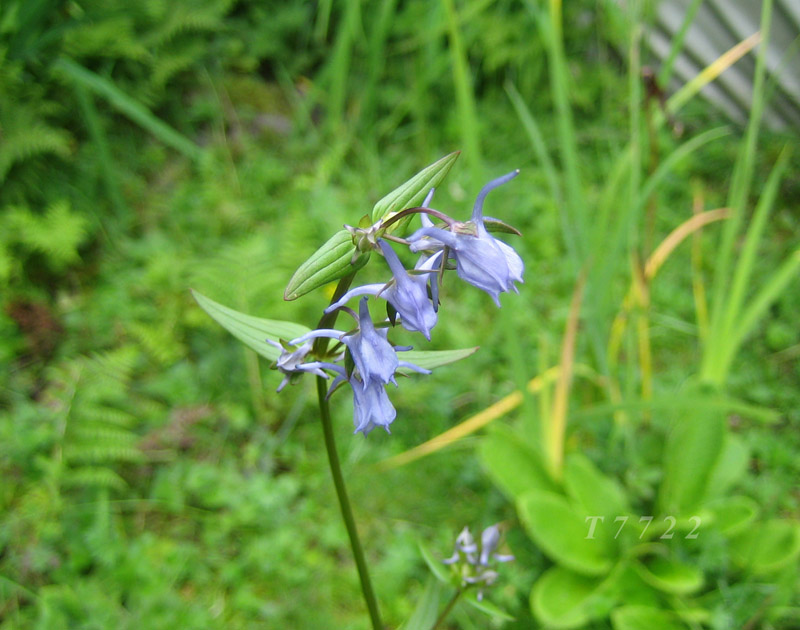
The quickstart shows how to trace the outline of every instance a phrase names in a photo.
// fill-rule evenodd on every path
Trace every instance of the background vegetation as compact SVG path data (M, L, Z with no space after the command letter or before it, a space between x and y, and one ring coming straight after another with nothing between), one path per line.
M800 391L797 262L798 156L782 152L797 136L731 125L697 99L674 112L684 134L667 124L642 83L649 5L624 14L613 2L565 2L559 34L558 2L323 2L5 0L0 9L0 363L0 529L0 629L366 627L358 586L327 472L310 379L276 396L279 376L210 320L189 296L189 287L251 315L313 324L326 300L325 291L288 304L280 298L292 271L343 223L355 224L381 196L445 153L463 150L435 204L465 218L484 181L518 167L522 175L492 195L487 210L523 231L513 242L527 264L524 288L498 311L485 294L445 285L446 313L429 348L482 346L476 356L404 385L392 435L351 436L351 408L343 397L332 404L345 470L385 619L390 628L404 622L422 599L429 573L416 544L423 538L437 558L449 555L457 531L503 521L515 556L487 597L516 617L507 623L458 605L450 627L636 627L636 614L650 615L647 627L793 627L798 621ZM633 517L701 514L712 526L696 539L640 549L636 537L599 557L640 576L597 590L609 567L554 550L536 515L583 515L559 460L565 453L585 455L575 467L603 485ZM563 376L490 416L492 426L400 467L395 457L484 410L557 365L576 374L571 388ZM699 211L729 207L729 219L712 222L677 247L654 279L646 276L644 263L668 234ZM587 595L556 610L535 604L541 576L560 566L567 593ZM706 463L702 487L687 486L681 454ZM663 584L656 557L674 562L679 581ZM580 319L570 313L579 277L585 278ZM722 443L734 463L720 469ZM777 548L765 560L752 548ZM613 324L620 311L632 325Z

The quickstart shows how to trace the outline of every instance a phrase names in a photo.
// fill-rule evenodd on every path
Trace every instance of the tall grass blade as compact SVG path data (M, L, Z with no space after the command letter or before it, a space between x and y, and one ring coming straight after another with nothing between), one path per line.
M769 307L779 296L788 284L797 274L800 269L800 250L796 250L778 269L770 279L749 303L747 307L743 312L737 326L733 329L730 341L724 348L719 367L716 373L718 382L724 382L736 352L746 337L752 330Z
M725 218L729 215L727 207L696 214L673 230L657 247L644 266L644 282L650 285L660 269L669 257L682 242L689 236L699 232L702 227ZM631 285L612 326L608 347L609 362L613 366L617 364L623 334L626 328L628 315L634 307L634 300L636 289L634 280Z
M730 292L727 299L725 314L721 325L720 336L725 339L729 339L742 308L746 291L751 282L751 277L755 266L758 247L762 239L769 215L772 209L779 190L779 185L787 165L789 151L785 148L772 170L746 231L745 240L735 270Z
M640 247L638 240L640 220L639 215L643 207L638 203L643 166L642 153L642 77L640 53L640 45L642 32L641 15L641 3L637 0L628 3L630 14L628 18L631 22L630 35L628 69L628 97L629 125L631 156L631 165L627 201L628 209L626 213L628 249L629 255L639 251Z
M454 0L442 0L442 4L445 9L453 72L453 78L456 96L456 103L461 125L462 141L466 149L466 158L470 166L472 178L478 182L482 177L482 158L479 123L468 63L461 36Z
M537 159L544 171L547 180L550 195L559 209L559 216L568 254L574 270L579 269L580 261L576 235L563 202L564 195L559 183L559 175L550 155L539 127L520 94L511 82L507 81L505 85L505 89L518 116L527 134Z
M120 179L114 166L115 162L112 158L107 136L103 128L96 108L92 98L84 87L77 85L76 94L78 103L83 115L89 135L95 148L98 168L107 194L117 218L123 218L131 215L123 197L120 188Z
M682 144L667 156L651 176L646 180L639 193L633 215L638 215L644 207L650 197L671 171L686 157L703 146L718 139L730 134L731 130L726 127L719 127L701 133Z
M586 274L582 273L579 277L574 290L564 334L561 352L559 376L555 386L552 411L549 416L549 421L544 431L546 443L545 450L551 473L555 479L560 480L562 475L564 458L564 445L567 421L568 399L572 381L577 333Z
M720 372L714 368L722 365L722 355L725 351L724 346L729 340L725 339L721 326L724 313L724 306L730 279L730 267L743 217L745 206L752 181L757 137L764 105L764 83L772 4L771 0L765 0L762 6L761 21L762 42L756 62L752 104L745 139L740 149L732 178L727 206L731 208L731 217L725 227L713 278L713 295L711 305L711 314L710 335L705 349L701 371L702 378L710 379L717 384L721 385L718 379Z
M538 13L540 30L547 46L549 70L552 94L557 114L556 121L559 140L559 152L564 165L566 182L565 200L567 204L572 231L576 236L578 252L582 263L587 253L587 243L586 232L588 225L579 168L578 151L568 91L569 72L564 53L562 27L562 9L560 0L550 0L548 14Z
M705 68L668 99L665 108L668 113L672 115L676 114L682 107L705 87L759 44L762 40L761 32L756 32L727 51ZM656 120L663 122L664 118L662 113Z
M103 98L114 108L147 131L163 143L173 148L192 160L199 160L204 154L203 150L191 140L178 132L151 113L147 108L120 90L107 79L96 74L67 58L61 57L54 66L60 70L75 84L85 88Z
M668 85L672 75L673 66L676 59L681 50L690 26L693 22L697 12L702 4L703 0L693 0L686 13L683 21L677 32L673 35L669 52L664 60L660 71L658 75L658 85L664 88Z
M325 103L327 111L327 125L329 130L334 131L343 125L344 119L347 94L347 83L350 70L350 62L353 57L353 49L360 18L360 0L349 0L345 2L344 15L338 30L329 64L326 69L330 87Z
M698 332L701 342L705 344L708 334L709 321L705 285L703 275L702 237L700 231L695 231L692 236L691 254L692 286ZM703 200L702 189L696 184L692 205L693 216L699 216L703 211Z

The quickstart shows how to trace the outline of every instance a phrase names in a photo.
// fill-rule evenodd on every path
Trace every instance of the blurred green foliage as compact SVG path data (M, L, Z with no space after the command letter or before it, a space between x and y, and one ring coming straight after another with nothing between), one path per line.
M374 464L436 435L516 389L556 360L576 276L551 178L564 190L565 155L559 153L557 97L550 83L545 3L508 0L459 2L305 2L5 0L0 6L0 365L0 531L0 629L366 627L355 575L333 497L308 382L273 396L280 378L206 317L189 296L189 286L239 311L312 325L324 305L322 295L284 303L282 293L297 266L345 223L355 224L384 194L444 153L469 148L437 194L437 203L466 219L476 190L490 177L519 166L521 177L495 194L487 209L524 232L514 243L527 263L525 287L498 312L484 295L444 285L446 315L429 350L482 345L479 354L403 388L394 434L351 437L349 404L333 399L343 463L384 616L395 628L425 599L427 570L416 549L420 537L444 557L461 528L507 521L509 546L516 556L487 597L517 617L503 628L535 628L529 595L542 574L551 576L540 590L577 577L554 574L552 554L487 476L472 448L501 438L474 438L403 468L379 472ZM654 603L679 610L682 593L665 592L657 572L669 572L711 615L695 623L721 629L753 622L789 628L798 618L796 562L771 575L768 555L760 569L744 562L755 538L781 542L784 524L800 517L796 463L800 433L797 311L800 303L796 282L780 294L742 346L726 380L727 393L752 407L775 410L770 424L746 413L725 411L719 422L750 452L734 485L739 513L755 504L760 523L734 547L724 532L672 544L683 569L651 563L618 581L619 609L603 597L593 604L594 627L635 627L658 616ZM576 152L586 213L606 203L613 226L623 195L603 200L611 165L629 142L627 55L629 25L614 3L564 2L566 81L576 132ZM622 492L633 512L653 504L662 482L664 439L676 408L629 409L630 433L615 431L615 411L597 385L578 380L572 389L565 449L579 471L591 466ZM649 290L654 400L671 399L700 364L703 346L692 291L693 269L688 243L679 248ZM693 197L701 196L706 210L725 205L741 129L683 158L654 191L653 243L691 215ZM757 286L797 244L798 157L792 155L750 277ZM754 200L787 139L762 132L754 159ZM619 367L624 401L638 401L640 373L634 338L625 338ZM630 283L631 261L621 254L607 283L595 288L605 304L618 308ZM508 434L534 432L541 411L537 399L528 396L502 429ZM720 124L701 102L693 102L679 114L689 138ZM553 157L548 171L511 95L517 92ZM718 227L704 228L699 268L708 278L716 265ZM485 617L468 606L456 606L449 627L485 628ZM684 141L662 127L654 138L663 159ZM597 359L591 335L580 333L578 359ZM608 316L600 308L583 312L587 330ZM569 512L576 493L543 498Z

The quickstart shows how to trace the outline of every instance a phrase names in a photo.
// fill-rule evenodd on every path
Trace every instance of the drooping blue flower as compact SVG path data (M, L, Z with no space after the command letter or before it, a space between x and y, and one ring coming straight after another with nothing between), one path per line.
M517 291L514 283L523 281L522 276L524 269L523 262L513 248L490 235L484 226L483 204L489 192L517 176L518 170L494 180L485 185L477 197L470 222L453 224L450 231L434 227L424 222L422 227L407 238L413 251L429 250L447 246L450 254L455 258L458 276L465 281L488 293L499 307L499 294L510 290Z
M338 374L330 386L328 397L342 383L347 381L351 387L353 394L354 416L353 415L354 433L361 432L366 436L374 427L381 426L389 433L389 426L396 417L396 411L388 397L384 384L374 380L369 382L362 381L355 372L348 377L345 370L342 366L332 366ZM398 366L408 368L428 375L431 371L401 360Z
M384 284L377 283L354 288L347 292L336 302L330 305L324 312L328 313L340 307L352 298L359 295L373 295L387 300L397 312L403 327L412 332L420 331L427 339L430 339L430 332L437 322L436 310L428 296L428 278L437 260L432 257L426 260L424 264L415 269L416 273L409 273L403 266L396 253L387 242L379 238L378 243L393 274L392 281Z
M395 348L387 341L387 328L376 328L370 317L367 297L359 302L358 330L350 333L332 329L320 329L312 331L293 341L293 343L302 343L314 338L325 337L339 340L347 346L360 376L363 390L374 382L384 385L391 382L396 384L394 376L399 364L399 360Z
M430 374L430 371L398 358L397 352L411 349L408 347L394 347L387 341L388 329L384 327L376 327L371 318L368 307L368 300L365 296L359 303L358 327L356 331L346 332L333 329L317 329L291 341L292 344L304 344L315 338L331 338L342 342L348 349L358 372L360 386L365 389L375 382L385 385L389 383L397 385L394 374L400 366L422 373ZM330 370L331 363L320 364ZM338 372L341 366L334 366ZM332 387L339 383L335 381Z
M288 384L295 375L302 373L311 373L328 379L328 375L322 369L329 369L333 364L325 362L321 362L315 361L304 363L306 357L313 347L311 343L304 343L295 349L288 349L279 343L267 338L267 343L276 347L281 350L281 354L273 366L285 376L276 391L279 392Z
M389 433L389 426L396 417L396 411L389 399L384 385L374 381L362 387L354 375L350 380L354 396L354 433L360 432L366 435L375 427L381 426Z

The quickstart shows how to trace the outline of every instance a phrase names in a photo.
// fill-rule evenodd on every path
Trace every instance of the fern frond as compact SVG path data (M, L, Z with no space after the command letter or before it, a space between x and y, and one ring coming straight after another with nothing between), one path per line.
M71 153L71 136L67 131L50 126L42 122L35 122L27 126L20 125L10 129L0 126L0 182L4 181L9 171L17 164L38 155L51 154L64 158L68 158Z
M105 467L83 466L78 468L72 469L67 471L62 479L62 483L65 487L80 488L105 488L118 491L124 489L127 485L124 479L112 470Z
M74 442L64 449L64 459L71 466L78 464L111 464L124 462L129 463L137 463L143 461L144 457L142 451L134 447L127 447L114 444L106 444L87 441Z
M5 223L8 229L12 231L14 240L30 250L43 253L54 268L59 270L79 259L78 248L86 238L88 222L84 217L71 211L69 204L65 199L51 204L41 216L33 213L26 208L14 207L8 210Z

